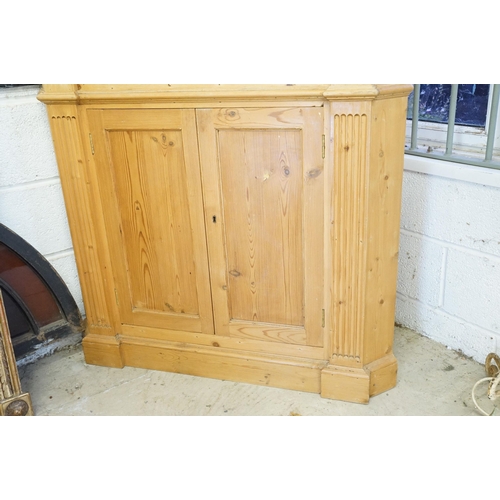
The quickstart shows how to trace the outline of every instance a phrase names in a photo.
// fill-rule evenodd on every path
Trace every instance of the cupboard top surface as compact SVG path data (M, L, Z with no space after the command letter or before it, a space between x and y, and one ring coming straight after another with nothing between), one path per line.
M309 84L305 85L287 84L252 85L248 84L211 84L207 85L193 84L53 84L44 84L38 98L44 103L60 103L69 102L76 104L109 103L154 101L159 102L215 101L219 99L230 100L257 100L272 101L296 99L307 100L369 100L394 97L407 96L412 90L412 85L402 84L385 84L381 85L369 84Z

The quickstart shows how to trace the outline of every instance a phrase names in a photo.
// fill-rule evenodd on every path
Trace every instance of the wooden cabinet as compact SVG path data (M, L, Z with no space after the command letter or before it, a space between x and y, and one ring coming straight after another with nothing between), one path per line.
M87 363L119 367L127 365L317 392L325 397L361 402L396 385L396 361L392 352L401 187L407 96L412 86L340 86L318 85L295 86L83 85L45 85L38 98L47 104L81 282L88 324L83 344Z

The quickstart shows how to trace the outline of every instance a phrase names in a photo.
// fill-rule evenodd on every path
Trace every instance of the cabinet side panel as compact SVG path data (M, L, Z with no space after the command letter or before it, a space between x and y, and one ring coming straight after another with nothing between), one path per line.
M374 101L372 109L369 184L368 236L369 244L366 267L366 306L364 355L365 363L369 363L391 353L393 342L396 293L402 183L404 155L405 127L407 97Z
M220 165L228 265L230 310L232 319L291 325L304 325L304 261L302 243L303 223L302 219L303 203L302 180L302 132L298 130L219 130Z
M48 105L48 114L50 123L69 223L80 280L87 319L87 330L109 335L115 334L112 328L112 315L107 300L105 289L108 281L107 266L102 264L98 253L101 245L91 213L94 209L92 195L90 191L91 182L88 178L85 167L86 163L80 136L77 106L63 105Z

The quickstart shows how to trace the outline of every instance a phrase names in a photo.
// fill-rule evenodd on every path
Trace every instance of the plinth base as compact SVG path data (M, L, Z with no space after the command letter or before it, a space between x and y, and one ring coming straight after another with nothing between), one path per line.
M321 396L325 398L368 404L369 398L393 388L396 384L397 374L397 361L393 354L390 354L361 368L353 368L329 365L321 371Z

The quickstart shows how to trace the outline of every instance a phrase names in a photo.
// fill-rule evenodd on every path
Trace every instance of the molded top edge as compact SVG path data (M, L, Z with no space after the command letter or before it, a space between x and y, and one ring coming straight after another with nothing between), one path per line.
M247 84L189 84L44 84L42 89L38 96L39 100L46 103L64 103L83 104L95 102L130 102L151 101L164 102L173 101L214 100L223 98L229 100L276 100L291 99L362 100L403 96L407 96L412 90L412 85L333 84L304 85L286 84L253 85Z

